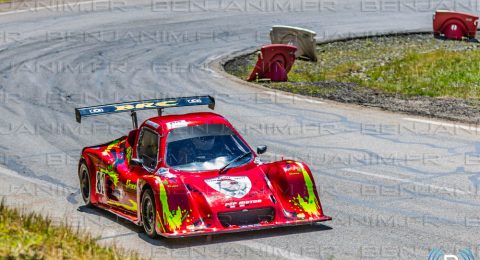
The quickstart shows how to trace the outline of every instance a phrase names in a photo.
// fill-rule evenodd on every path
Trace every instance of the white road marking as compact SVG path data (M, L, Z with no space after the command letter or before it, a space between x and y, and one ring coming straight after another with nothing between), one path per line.
M204 69L205 71L209 72L214 76L212 77L221 78L221 76L214 70L208 66L214 61L219 59L224 55L216 55L218 56L213 56L208 58L204 64L205 64Z
M239 244L250 248L256 250L262 251L262 253L266 253L268 259L269 258L273 256L277 258L294 259L314 260L314 258L307 257L303 255L297 254L287 250L269 245L257 242L251 241L239 241L234 243Z
M420 119L412 118L403 118L403 120L414 122L422 123L427 124L440 126L449 127L466 130L471 131L480 131L480 127L479 127L475 125L467 125L451 123L447 123L429 120Z
M303 101L308 103L317 104L324 104L325 102L320 101L316 100L313 98L308 98L300 95L292 94L285 94L281 92L269 91L265 91L264 94L273 95L277 97L292 99L293 99L294 103L297 101Z
M379 178L396 181L407 184L413 184L424 187L429 188L433 188L450 192L464 195L467 194L471 194L457 189L445 187L429 184L427 184L407 179L397 178L395 177L378 174L362 171L357 170L349 168L344 170L353 173L355 173L367 176Z
M23 9L10 11L2 12L0 10L0 16L23 13L30 12L35 12L48 9L55 9L53 8L59 9L60 7L73 6L88 4L93 4L98 3L112 1L110 0L104 0L94 1L90 0L92 1L87 1L68 3L56 5L45 6L27 9Z

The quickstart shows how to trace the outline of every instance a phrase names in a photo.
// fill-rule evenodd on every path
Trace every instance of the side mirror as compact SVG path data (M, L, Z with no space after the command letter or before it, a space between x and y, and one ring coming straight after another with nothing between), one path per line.
M267 150L267 146L265 145L260 145L262 146L258 146L257 149L257 154L264 154Z
M131 166L141 166L139 167L143 166L143 160L139 158L131 158L130 163Z

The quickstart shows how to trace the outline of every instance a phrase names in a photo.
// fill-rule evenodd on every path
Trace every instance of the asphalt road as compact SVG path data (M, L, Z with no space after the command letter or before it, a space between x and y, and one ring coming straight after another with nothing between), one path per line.
M304 27L317 31L321 40L382 32L430 29L432 12L437 8L462 8L474 12L479 10L475 3L464 1L415 1L410 4L392 1L286 1L220 0L162 1L115 1L105 2L39 4L36 11L26 10L34 4L24 4L14 11L7 5L0 8L6 12L0 14L0 135L0 193L10 204L45 213L57 221L67 221L74 226L78 225L99 236L103 243L113 242L151 258L190 259L426 259L432 248L442 248L445 254L456 254L468 247L477 257L479 252L480 210L480 153L479 130L475 127L319 100L305 99L254 87L230 78L218 70L218 60L242 51L247 51L269 42L267 34L271 25L280 24ZM320 192L324 211L335 220L319 225L215 236L211 241L203 237L173 240L150 240L136 227L100 210L87 210L82 207L76 174L77 161L82 147L111 140L127 132L132 127L128 115L89 118L80 126L74 120L73 107L134 99L209 94L217 97L217 112L231 120L252 146L267 144L270 150L263 160L290 158L303 160L311 166ZM191 110L173 109L166 113L178 113ZM141 112L141 118L154 115Z

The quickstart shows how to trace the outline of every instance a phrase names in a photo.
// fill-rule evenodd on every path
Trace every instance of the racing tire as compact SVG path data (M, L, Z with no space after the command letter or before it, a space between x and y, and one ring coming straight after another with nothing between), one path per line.
M151 238L156 238L159 236L158 235L156 231L156 206L154 197L153 193L151 189L147 189L143 192L141 202L141 216L144 229L146 234Z
M91 186L90 175L87 164L84 161L80 163L79 171L80 191L86 207L93 207L93 205L91 202Z

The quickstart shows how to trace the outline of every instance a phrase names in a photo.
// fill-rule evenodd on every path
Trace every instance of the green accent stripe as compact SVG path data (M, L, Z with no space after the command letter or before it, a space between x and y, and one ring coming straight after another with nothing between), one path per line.
M308 195L307 197L303 197L299 195L293 200L296 205L300 207L307 213L313 215L319 215L320 213L319 214L320 205L318 199L315 194L314 189L313 181L308 173L304 168L302 164L297 162L297 164L299 168L299 172L301 172L303 176L307 190Z
M182 211L179 205L176 210L171 211L169 205L168 200L168 196L165 187L164 183L160 180L159 182L160 200L162 208L163 214L163 220L166 221L167 227L172 231L178 230L181 227L183 222L186 218L187 213L183 214L182 215Z

